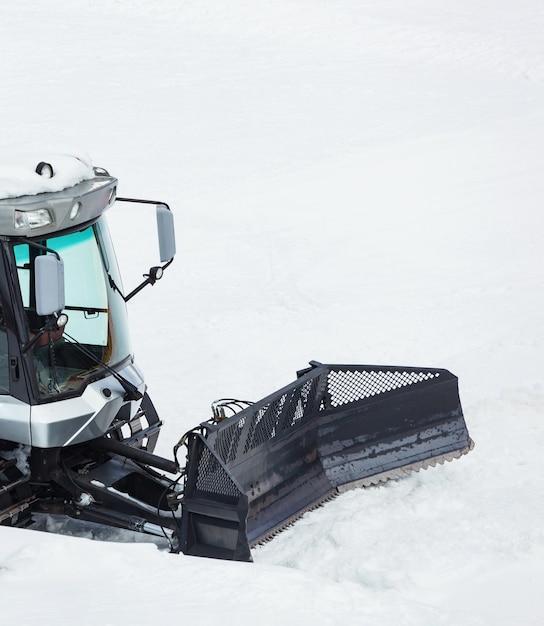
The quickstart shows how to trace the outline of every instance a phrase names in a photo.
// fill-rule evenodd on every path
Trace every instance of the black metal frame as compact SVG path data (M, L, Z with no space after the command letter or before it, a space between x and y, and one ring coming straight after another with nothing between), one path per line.
M194 527L193 516L201 526L210 506L216 507L207 524L212 525L221 516L217 508L228 492L232 497L225 508L230 516L233 505L247 497L248 515L244 528L240 519L240 535L246 535L250 547L266 538L313 506L339 492L354 486L369 484L397 475L407 468L417 468L435 459L444 460L468 451L472 444L463 418L456 377L445 369L357 365L323 365L314 362L309 370L304 370L296 381L220 424L205 425L206 435L194 434L199 443L194 445L189 455L184 501L184 529L182 533L182 550L194 553L213 551L213 534L202 535L202 545L198 545L198 533L189 531Z
M178 478L169 478L152 468L173 473L178 471L177 463L157 456L146 450L109 437L104 437L81 444L62 448L41 449L33 447L31 453L31 473L30 480L35 498L31 509L35 512L67 515L75 519L97 523L140 532L150 532L145 528L151 525L155 530L150 534L158 534L167 530L172 538L172 549L177 549L177 541L181 520L181 488Z

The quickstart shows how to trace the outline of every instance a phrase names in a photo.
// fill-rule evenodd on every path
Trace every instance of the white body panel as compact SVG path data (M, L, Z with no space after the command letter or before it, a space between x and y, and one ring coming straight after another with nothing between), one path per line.
M102 436L107 430L120 409L125 404L124 397L126 392L114 376L110 375L87 386L84 392L80 397L65 399L33 406L29 406L9 396L4 396L0 405L0 430L4 439L41 448L63 447L83 442ZM145 391L145 384L140 370L133 363L118 372L136 387L143 395ZM131 417L138 410L139 403L131 402Z

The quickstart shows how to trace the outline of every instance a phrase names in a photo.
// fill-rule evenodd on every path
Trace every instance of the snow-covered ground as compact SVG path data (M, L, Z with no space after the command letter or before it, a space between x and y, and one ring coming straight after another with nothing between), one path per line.
M104 542L1 527L0 532L1 623L107 625L189 624L410 625L541 625L544 621L544 479L542 408L544 404L544 212L544 11L541 0L279 0L258 2L194 0L27 0L0 6L2 144L77 144L120 180L119 194L165 200L175 211L179 254L162 282L129 303L135 351L165 425L158 451L168 456L179 435L208 416L211 399L227 396L257 399L289 382L309 360L446 367L458 375L465 416L477 448L463 459L378 488L350 492L309 515L254 553L253 565L171 556L151 543ZM145 217L119 207L110 214L127 288L134 286L153 259Z

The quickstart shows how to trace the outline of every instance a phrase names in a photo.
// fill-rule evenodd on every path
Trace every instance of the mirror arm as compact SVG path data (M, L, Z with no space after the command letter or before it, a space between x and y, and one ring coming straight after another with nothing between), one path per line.
M162 266L158 266L150 268L149 274L144 274L145 280L126 296L122 296L125 302L126 302L141 291L145 286L150 285L154 285L163 275L164 270L173 262L173 258L166 263Z

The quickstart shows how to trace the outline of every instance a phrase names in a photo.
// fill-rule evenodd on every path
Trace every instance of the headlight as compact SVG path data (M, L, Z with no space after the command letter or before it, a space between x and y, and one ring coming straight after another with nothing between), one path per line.
M35 229L47 226L53 223L53 219L48 209L43 208L41 209L37 209L30 211L26 211L14 210L14 224L16 229Z

